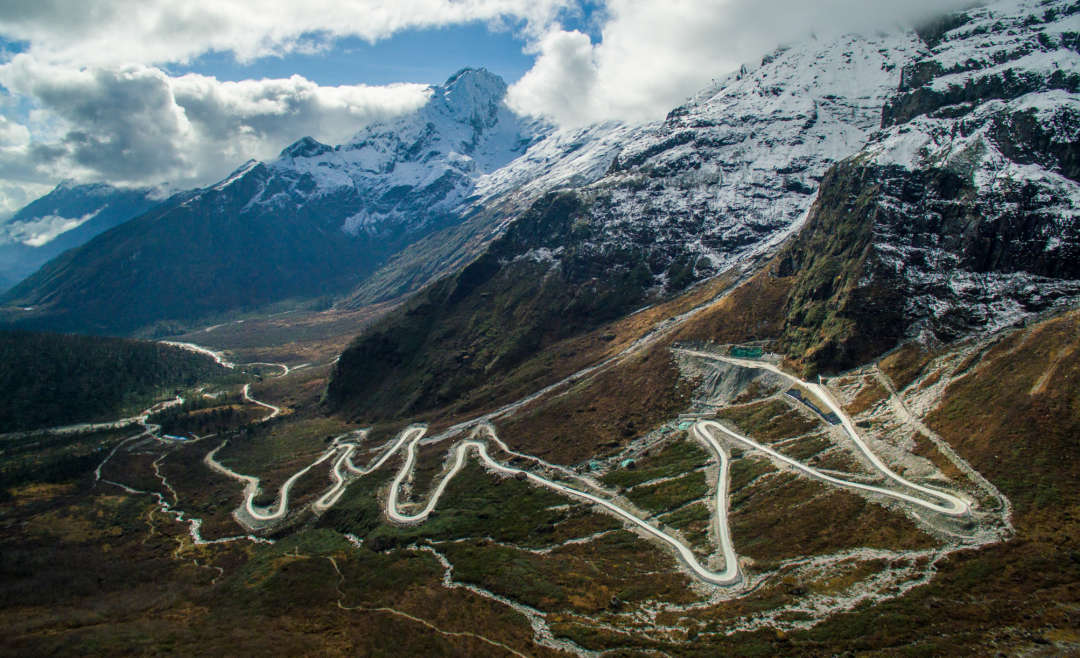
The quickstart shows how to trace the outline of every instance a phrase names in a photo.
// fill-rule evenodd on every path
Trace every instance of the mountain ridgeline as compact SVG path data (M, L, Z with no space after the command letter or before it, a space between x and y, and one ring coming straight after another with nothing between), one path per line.
M1072 308L1080 298L1079 188L1074 169L1078 151L1076 98L1064 66L1080 67L1069 37L1059 32L1074 10L1051 8L1033 13L1028 5L975 10L945 20L917 47L892 36L871 44L855 39L786 50L708 91L629 144L598 181L540 199L467 268L433 285L359 337L341 356L327 391L331 407L366 420L408 415L467 400L477 383L501 377L553 343L591 330L653 300L667 298L731 265L746 266L767 255L767 266L735 296L757 320L738 339L769 339L807 372L837 372L866 363L908 340L935 346L1011 326L1050 310ZM878 86L892 81L890 93L848 92L877 109L874 124L834 121L832 130L852 141L855 127L864 127L863 142L844 159L835 162L836 140L827 145L826 101L802 105L821 59L852 60L853 45L874 51L879 70L888 73L894 62L877 52L885 42L902 65L894 76L871 77ZM769 85L771 103L808 111L799 122L744 116L725 125L722 120L754 90ZM731 145L759 159L743 172L729 172ZM730 326L693 339L733 339ZM747 204L738 214L717 201ZM777 139L760 141L765 130L777 131Z
M284 149L278 159L267 163L249 162L219 184L194 192L180 204L164 206L101 235L54 260L4 295L1 301L10 308L34 309L10 315L17 326L105 333L130 332L162 320L191 320L231 310L252 308L286 299L346 293L394 253L430 232L461 221L455 210L474 188L477 178L498 169L524 152L543 125L521 121L503 104L506 83L486 71L466 69L430 91L428 103L412 114L366 128L347 143L332 148L307 137Z
M15 300L16 306L34 308L22 322L38 328L103 333L126 333L157 321L199 317L232 309L255 307L285 298L333 292L355 283L355 272L373 269L379 254L361 249L322 213L318 203L295 207L289 212L260 213L244 212L252 198L275 180L267 166L254 163L226 183L206 190L190 201L173 208L161 208L104 233L82 247L63 254L7 293L5 300Z

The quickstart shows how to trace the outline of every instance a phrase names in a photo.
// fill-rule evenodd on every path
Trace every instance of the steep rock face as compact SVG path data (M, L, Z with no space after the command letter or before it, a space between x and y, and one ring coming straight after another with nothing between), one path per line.
M761 276L788 278L789 293L784 307L780 345L783 352L800 357L809 364L845 368L858 364L891 348L903 336L903 300L895 287L879 285L870 275L876 265L874 221L879 209L876 204L878 191L872 171L846 161L830 170L823 181L821 191L804 229L779 255L775 265Z
M414 415L469 397L476 387L502 378L544 348L560 340L583 333L630 312L647 300L648 267L641 261L627 269L626 262L634 262L635 252L610 253L611 260L599 260L581 248L588 234L579 223L588 206L573 192L554 192L540 199L479 257L452 276L441 279L422 290L405 305L364 332L341 354L326 395L332 408L368 420Z
M492 240L531 203L553 189L575 189L591 208L579 221L592 234L580 247L599 261L611 261L619 269L618 254L635 253L628 267L644 259L652 276L645 285L664 295L776 246L801 225L827 167L859 151L880 123L883 105L896 91L902 70L924 47L913 33L867 39L855 36L800 44L766 56L760 67L746 67L713 83L663 121L635 127L613 123L553 132L533 145L524 156L477 181L473 199L462 211L481 215L468 226L468 237L456 228L421 242L359 289L346 305L357 306L404 292L451 270L431 268L434 253L459 264L463 252L475 257L477 243ZM461 252L445 255L446 243L461 244Z
M166 201L172 195L164 188L141 188L125 189L102 183L80 185L70 181L64 181L48 194L28 205L0 225L0 290L8 288L31 274L45 263L68 249L80 246L99 233L147 212Z
M888 349L904 336L930 342L947 341L1013 324L1049 308L1074 304L1080 292L1080 189L1076 178L1079 108L1077 95L1060 83L1080 74L1080 57L1074 51L1070 29L1080 29L1078 6L1063 2L1002 2L950 18L929 42L934 47L905 69L903 82L883 113L884 129L872 137L866 150L831 173L805 232L782 254L779 275L799 274L802 283L789 302L790 319L784 342L791 352L820 367L846 367ZM860 226L859 237L844 248L838 280L825 282L834 234L848 226Z
M897 96L886 105L882 118L882 128L905 123L922 116L947 119L963 117L990 100L1008 101L1030 94L1056 90L1074 93L1080 89L1080 75L1074 67L1080 26L1080 4L1064 1L1009 0L992 4L985 8L952 16L939 22L931 34L925 35L931 52L905 68Z
M604 178L585 189L595 199L584 221L593 235L584 247L603 260L607 252L640 251L657 290L667 294L777 245L801 225L827 168L860 150L879 124L883 105L899 83L901 69L916 55L921 45L913 34L871 38L852 36L824 42L813 41L773 53L754 71L745 68L705 89L684 106L672 111L666 120L632 133Z

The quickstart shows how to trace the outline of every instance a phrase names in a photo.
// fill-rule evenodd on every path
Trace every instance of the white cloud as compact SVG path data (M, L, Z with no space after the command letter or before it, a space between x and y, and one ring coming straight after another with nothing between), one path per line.
M173 78L159 69L137 65L77 70L64 66L43 64L24 54L0 67L0 83L15 93L34 99L47 111L51 129L30 145L22 144L7 159L21 161L24 177L72 178L120 183L156 183L165 179L180 185L201 185L214 182L248 159L272 159L283 147L306 134L330 143L343 140L364 126L414 109L426 101L425 85L322 87L297 75L289 79L228 82L193 74ZM0 179L15 174L0 155ZM6 130L15 135L30 134L25 125Z
M31 202L47 194L55 183L50 181L46 183L40 183L5 180L0 176L0 222L8 221L17 212Z
M932 16L969 4L971 0L816 0L664 0L607 0L601 42L593 44L584 34L554 30L539 42L537 63L511 90L511 103L521 111L550 116L564 124L581 124L612 118L634 121L660 118L713 79L738 68L741 64L757 59L784 42L808 38L813 33L824 36L909 26Z
M23 146L30 142L30 132L27 127L5 117L0 115L0 148L7 147L18 147Z
M406 29L419 29L478 22L525 20L529 30L541 30L575 2L571 0L308 0L84 0L7 0L0 4L0 35L30 43L29 53L40 61L81 66L113 67L135 62L147 65L186 61L209 51L232 52L241 60L328 47L333 38L355 36L374 42Z
M33 134L28 126L14 119L0 114L0 222L5 221L21 208L46 193L55 183L54 177L38 170L33 164ZM4 109L3 97L0 95L0 112Z
M578 125L605 118L608 107L601 88L601 75L595 59L596 53L589 36L577 31L554 31L543 38L539 45L540 56L531 70L511 90L509 101L514 109L527 114L545 114L561 125Z
M0 224L0 245L9 244L19 242L32 247L40 247L64 233L80 226L95 217L101 211L100 210L75 218L66 218L56 215L47 215L29 220L4 224Z

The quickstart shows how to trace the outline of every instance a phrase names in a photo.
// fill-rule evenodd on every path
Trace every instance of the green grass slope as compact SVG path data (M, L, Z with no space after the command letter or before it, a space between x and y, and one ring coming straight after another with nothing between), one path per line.
M480 256L456 274L437 281L359 336L342 354L327 390L330 407L354 416L377 419L414 414L441 407L466 397L475 386L498 380L551 344L592 330L609 321L626 315L646 302L654 278L638 251L598 254L589 251L589 228L579 221L589 201L576 193L552 193L535 204ZM545 255L558 251L560 255L557 263Z

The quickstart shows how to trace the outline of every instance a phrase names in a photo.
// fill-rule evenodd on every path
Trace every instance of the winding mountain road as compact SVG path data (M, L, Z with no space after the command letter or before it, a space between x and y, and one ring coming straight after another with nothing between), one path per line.
M491 457L488 442L470 439L456 443L452 449L453 462L419 511L409 512L403 509L400 491L415 469L417 446L426 435L427 427L415 426L404 430L369 467L358 467L352 459L364 435L363 431L339 437L309 465L292 476L280 487L277 504L269 508L257 508L253 502L260 492L258 478L239 474L219 464L214 457L224 444L207 455L206 463L215 470L245 483L245 501L242 509L247 517L258 524L269 524L288 515L289 491L297 480L316 466L332 459L332 486L311 504L314 511L323 512L338 502L350 482L379 469L404 449L404 460L389 489L385 509L388 518L395 523L410 524L424 522L437 506L450 482L464 467L471 452L490 471L509 477L523 477L533 484L596 506L673 549L695 578L714 585L737 586L744 582L732 541L728 522L730 457L719 437L763 454L823 483L886 497L949 517L960 517L970 514L970 504L957 496L911 482L889 469L859 436L851 420L822 386L803 381L767 363L721 356L708 352L680 350L687 354L725 362L741 367L769 370L807 389L838 417L857 448L884 477L912 493L847 480L826 474L747 437L713 420L698 420L692 427L691 436L705 446L715 457L719 468L713 516L719 548L714 560L723 567L714 571L701 563L687 544L655 525L652 521L624 508L611 492L605 491L596 483L569 470L510 450L487 425L491 439L500 450L517 457L524 457L564 473L581 484L581 488L543 477L525 469L512 467ZM272 409L277 408L251 400Z
M841 419L842 425L859 450L881 474L898 484L941 502L936 503L890 490L840 479L825 474L730 430L714 421L702 421L709 427L714 427L739 442L765 453L798 469L814 478L831 484L884 494L950 516L963 516L970 511L969 503L949 493L915 484L892 471L870 449L858 434L852 421L821 385L803 381L769 363L722 356L708 352L688 350L676 350L682 353L733 364L744 368L761 369L775 373L808 390Z
M242 389L242 398L246 401L268 409L272 412L263 418L258 422L265 422L281 414L281 409L273 405L259 401L251 397L250 396L250 384L245 384Z

